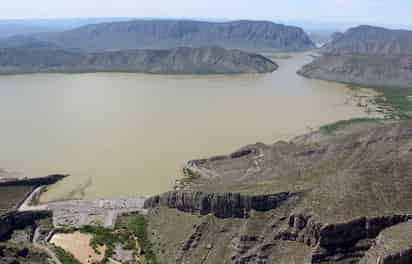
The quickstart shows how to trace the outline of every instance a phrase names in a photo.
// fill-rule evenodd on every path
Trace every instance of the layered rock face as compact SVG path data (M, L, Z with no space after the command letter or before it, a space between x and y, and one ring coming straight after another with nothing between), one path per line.
M406 87L412 87L412 31L402 30L392 30L368 26L360 26L355 28L350 29L343 34L336 34L332 42L324 46L322 50L323 55L301 69L298 73L306 77L352 83L363 85Z
M178 48L170 50L140 50L93 53L84 53L53 49L0 49L0 74L36 73L41 72L80 73L83 72L130 72L164 74L213 74L236 73L263 73L275 71L278 66L270 60L260 55L248 53L237 50L228 50L220 48Z
M402 263L404 259L409 260L408 237L398 237L397 226L409 223L412 219L411 194L412 174L412 121L385 121L381 120L336 124L333 129L322 130L298 137L289 142L280 142L270 145L259 143L244 147L230 154L187 162L185 169L188 183L178 187L185 189L148 200L148 207L158 207L155 211L167 220L171 213L163 213L165 207L201 216L186 240L180 240L181 248L177 254L176 263L191 263L201 256L205 263L302 263L365 263ZM267 193L280 194L284 192L298 195L268 203ZM277 206L251 206L252 202L242 197L262 197L263 204L272 204ZM155 234L170 236L171 231L157 225ZM404 247L386 251L389 242L393 245L402 243ZM174 247L178 241L173 241L165 246L166 260L168 245ZM184 214L178 213L173 220L185 219ZM250 211L246 214L241 214L245 207Z
M245 218L251 210L262 211L267 211L278 207L289 199L297 198L297 194L287 193L283 193L268 195L258 195L254 196L242 195L238 193L213 193L193 192L175 191L149 198L145 203L145 208L166 207L171 208L175 208L181 211L202 215L212 214L220 218L228 218L232 217Z
M133 20L135 21L105 23L85 26L61 33L37 36L38 38L52 43L66 49L80 49L90 51L122 50L131 49L169 49L183 46L194 47L205 47L216 46L233 49L270 49L287 51L292 50L301 50L313 48L314 44L302 29L263 21L237 21L220 23L180 20Z

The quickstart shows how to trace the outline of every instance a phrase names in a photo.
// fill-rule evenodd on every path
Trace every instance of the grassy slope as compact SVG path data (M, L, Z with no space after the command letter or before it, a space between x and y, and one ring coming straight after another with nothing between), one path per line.
M392 119L393 118L409 119L412 118L412 88L388 87L379 87L374 89L382 94L382 96L377 98L376 103L384 107L389 107L393 109Z
M390 87L369 87L361 86L363 87L372 89L378 92L380 94L373 100L381 109L385 109L385 119L412 119L412 88ZM338 129L339 129L351 124L364 122L375 121L380 121L376 118L354 118L354 119L338 121L334 123L325 125L320 128L320 131L325 134L331 134ZM347 85L352 89L359 89L360 87L352 84Z

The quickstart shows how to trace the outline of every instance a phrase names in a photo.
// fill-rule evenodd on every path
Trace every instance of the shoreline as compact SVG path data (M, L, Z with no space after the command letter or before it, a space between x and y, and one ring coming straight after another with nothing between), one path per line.
M310 77L303 74L298 71L297 70L296 74L302 77L307 79L323 81L333 83L337 83L345 85L350 89L356 90L361 89L368 89L373 90L376 94L374 97L374 104L380 108L381 113L386 114L383 118L390 119L412 119L412 87L379 86L375 85L357 83L345 82L334 80L323 79Z

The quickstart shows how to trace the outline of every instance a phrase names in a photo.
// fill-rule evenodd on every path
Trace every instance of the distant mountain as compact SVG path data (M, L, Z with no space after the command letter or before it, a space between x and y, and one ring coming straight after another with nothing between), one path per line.
M8 38L0 39L0 47L3 48L56 48L58 47L54 44L50 42L38 39L38 38L31 36L14 36Z
M54 49L42 48L44 49L0 49L0 74L13 74L47 72L71 73L94 72L131 72L165 74L212 74L235 73L260 73L271 72L277 69L277 65L270 60L260 55L248 53L237 50L228 50L221 48L179 48L168 50L135 50L108 52L90 53L84 53Z
M392 30L383 28L368 26L361 26L350 29L343 34L334 34L333 40L322 48L322 56L316 59L311 63L303 67L298 73L304 76L312 78L337 81L370 86L381 86L412 87L412 31L402 30Z
M129 49L166 49L184 46L193 47L205 47L216 46L233 49L247 49L251 50L266 49L287 51L302 50L313 48L314 44L305 32L300 28L263 21L256 21L208 22L184 20L133 20L133 21L105 23L89 25L63 32L37 36L40 40L48 41L62 48L69 49L78 49L90 51L124 50Z
M50 32L60 32L76 28L82 26L90 24L94 24L98 23L120 21L125 21L133 18L118 18L114 17L112 18L71 18L49 19L18 19L0 20L0 38L4 38L16 36L30 35L34 34Z

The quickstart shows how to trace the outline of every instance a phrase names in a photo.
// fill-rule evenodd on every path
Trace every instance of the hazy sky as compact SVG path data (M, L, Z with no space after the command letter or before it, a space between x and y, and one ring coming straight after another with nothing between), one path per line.
M338 21L346 21L363 23L412 25L412 0L1 0L0 9L0 19L19 18L50 18L73 17L153 17L196 18L261 19L276 21L287 20Z

